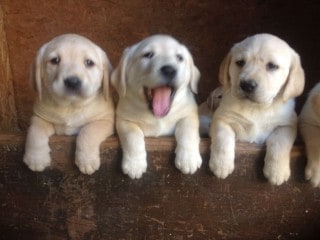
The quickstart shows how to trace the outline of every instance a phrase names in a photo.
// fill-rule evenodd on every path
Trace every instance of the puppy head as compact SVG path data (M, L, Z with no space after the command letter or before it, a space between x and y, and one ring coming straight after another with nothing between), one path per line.
M61 103L66 102L84 101L95 96L102 90L106 98L108 98L109 85L109 81L111 70L111 65L105 52L99 47L89 40L81 36L74 34L66 34L57 37L42 46L38 51L31 75L31 79L36 90L37 90L40 100L45 96L52 98Z
M218 107L220 103L223 96L223 87L221 86L219 86L211 92L207 98L206 103L210 110L215 111Z
M219 78L225 89L230 89L233 95L240 99L246 99L259 104L271 104L275 99L281 98L284 102L301 94L304 88L304 72L301 65L299 56L287 43L275 36L268 34L257 34L246 39L234 45L223 61L220 67Z
M139 99L149 105L154 115L158 117L163 117L169 112L171 104L176 93L184 88L190 88L195 94L197 91L197 86L200 75L199 71L194 64L192 56L186 47L178 42L172 37L164 35L154 35L126 49L123 54L118 66L112 74L111 81L119 93L120 97L124 97L128 95L135 95L135 99Z

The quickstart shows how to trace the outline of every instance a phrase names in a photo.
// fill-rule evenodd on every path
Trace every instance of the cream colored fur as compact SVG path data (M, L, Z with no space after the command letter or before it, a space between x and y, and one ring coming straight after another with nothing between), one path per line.
M297 128L297 117L294 109L295 105L294 98L302 93L304 86L304 72L301 66L298 54L284 41L270 34L258 34L247 38L241 42L234 45L220 66L220 80L224 87L223 97L218 108L214 113L210 133L212 141L209 167L218 178L225 178L234 171L235 149L236 141L241 141L253 143L266 143L267 147L264 166L264 174L272 184L279 185L288 180L290 173L290 152L296 136ZM249 86L240 87L249 82L254 82L255 89L249 93L245 91Z
M204 102L200 104L198 109L200 122L200 135L207 136L209 132L211 124L213 114L219 105L223 95L223 87L219 86L210 93L205 102Z
M305 143L307 158L308 159L306 168L305 169L305 176L307 180L310 180L311 184L316 187L320 187L320 150L319 146L320 140L320 84L318 83L310 92L307 100L303 107L299 117L299 126L301 134Z
M112 75L112 82L119 93L120 97L116 113L116 126L123 150L122 166L123 172L133 178L140 178L147 168L147 155L145 145L144 137L152 137L165 136L175 134L177 142L175 163L176 167L186 174L192 174L200 167L202 160L199 151L199 121L197 111L197 106L193 96L193 92L197 92L197 85L200 75L187 48L179 43L171 37L163 35L154 35L126 49L123 54L119 64ZM167 83L160 71L163 66L169 66L177 70L176 75L170 84L174 86L176 90L170 109L166 116L160 117L156 117L152 112L149 106L144 90L146 87L151 89Z
M49 141L49 137L54 134L63 135L71 135L78 134L76 144L75 163L79 167L80 171L86 174L91 174L99 168L100 164L100 156L99 147L102 141L114 133L114 107L112 99L108 96L109 88L109 80L111 72L111 66L106 54L102 49L89 40L81 36L74 34L65 34L57 37L42 46L39 50L34 64L31 78L34 86L38 93L38 97L34 106L34 114L31 120L31 125L28 131L26 142L24 158L23 160L32 171L42 171L51 164ZM66 83L71 77L80 81L79 85L72 88L68 88Z

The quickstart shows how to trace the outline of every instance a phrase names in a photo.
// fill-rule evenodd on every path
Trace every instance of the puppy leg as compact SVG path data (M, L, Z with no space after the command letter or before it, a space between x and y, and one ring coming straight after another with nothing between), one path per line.
M180 120L177 124L175 134L177 142L177 146L175 151L176 155L175 162L176 167L184 174L192 174L202 165L202 160L199 149L200 138L199 135L199 120L197 115L191 117Z
M101 120L89 123L82 128L79 133L77 137L76 151L75 158L75 163L78 167L81 172L85 174L91 174L98 170L100 166L100 145L106 138L114 133L114 126L113 122L106 120Z
M275 185L280 185L289 179L290 175L290 155L291 149L295 139L297 130L295 126L283 126L275 129L272 133L268 138L266 143L267 147L265 159L264 167L263 171L265 176L269 181L271 183Z
M307 126L302 126L301 128L301 132L303 136L305 142L307 157L308 158L307 165L305 169L305 176L307 180L310 180L311 184L316 187L320 187L320 150L319 146L320 138L320 131L318 127L314 127L309 125Z
M51 160L50 154L49 137L54 134L54 128L52 124L34 115L31 119L31 124L28 130L27 138L26 139L25 152L23 160L26 165L33 171L43 171L46 167L50 166Z
M129 175L130 178L135 179L141 178L142 174L146 172L147 166L146 151L145 147L144 134L139 126L131 122L118 119L117 122L117 130L121 143L123 152L122 165L122 169L125 174Z
M212 172L219 178L223 179L232 173L234 169L235 147L235 134L232 128L227 124L219 120L215 120L212 125L210 132L211 138L211 153L209 162L209 166Z

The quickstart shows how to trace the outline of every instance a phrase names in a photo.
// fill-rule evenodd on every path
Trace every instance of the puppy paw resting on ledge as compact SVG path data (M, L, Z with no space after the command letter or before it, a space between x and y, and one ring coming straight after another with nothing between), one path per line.
M126 49L123 54L119 64L112 74L112 82L119 94L119 101L116 112L116 126L123 150L122 167L123 172L133 178L140 178L147 168L147 158L144 137L149 137L166 136L175 134L177 142L175 164L177 168L186 174L193 174L201 165L202 161L199 150L200 137L199 136L199 123L197 106L193 94L197 92L197 86L200 74L194 63L191 55L187 48L178 42L172 37L164 35L154 35Z
M307 164L305 171L305 178L310 181L312 185L316 187L320 187L320 150L319 146L320 140L320 85L318 82L310 92L307 100L303 107L299 117L299 128L303 139L305 143L307 158L308 159Z
M210 131L211 140L211 154L209 162L209 167L218 178L225 178L232 173L234 169L235 147L236 141L242 141L254 143L266 143L267 147L263 171L265 176L272 184L279 185L287 181L290 176L290 152L297 133L297 117L295 111L295 98L303 92L304 86L304 72L301 65L299 55L284 41L275 36L268 34L256 34L234 45L223 61L220 67L219 79L224 88L223 95L219 106L214 113Z
M75 161L81 172L87 174L91 174L99 168L100 164L100 154L99 149L101 142L114 133L114 105L112 100L109 96L109 80L111 72L111 65L105 52L95 44L89 40L81 36L73 34L65 34L57 37L42 46L39 50L34 63L31 79L38 94L34 107L34 113L31 120L31 124L28 130L24 156L23 160L32 171L42 171L51 164L49 141L49 137L54 134L65 135L72 135L77 134Z

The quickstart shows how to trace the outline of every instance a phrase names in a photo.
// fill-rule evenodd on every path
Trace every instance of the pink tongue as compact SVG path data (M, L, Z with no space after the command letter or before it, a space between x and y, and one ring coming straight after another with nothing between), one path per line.
M162 86L152 90L153 97L152 106L154 115L158 117L164 117L168 112L170 108L170 102L171 88L166 86Z

